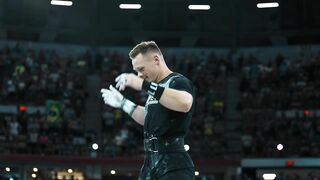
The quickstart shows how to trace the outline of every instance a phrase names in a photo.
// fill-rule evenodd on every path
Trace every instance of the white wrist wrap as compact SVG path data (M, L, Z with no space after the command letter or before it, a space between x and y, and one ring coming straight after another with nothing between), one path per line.
M131 116L135 109L136 109L137 105L131 101L125 98L123 98L121 106L122 110Z

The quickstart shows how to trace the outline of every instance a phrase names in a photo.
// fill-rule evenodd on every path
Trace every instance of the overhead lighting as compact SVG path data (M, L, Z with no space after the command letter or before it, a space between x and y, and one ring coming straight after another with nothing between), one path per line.
M279 3L277 2L272 2L268 3L258 3L257 6L259 8L274 8L279 7Z
M209 10L211 8L210 5L189 5L188 8L190 10Z
M56 0L52 0L51 3L51 5L68 6L72 6L73 2L71 1Z
M142 5L141 7L141 4L120 4L119 7L121 9L141 9Z

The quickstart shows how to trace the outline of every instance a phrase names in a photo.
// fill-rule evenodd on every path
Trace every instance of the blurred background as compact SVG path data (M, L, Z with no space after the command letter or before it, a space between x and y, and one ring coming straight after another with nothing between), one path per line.
M196 108L185 147L193 158L196 168L195 174L197 180L315 180L320 179L320 108L320 0L314 0L255 0L251 1L231 0L98 0L0 0L0 179L108 179L137 179L143 160L143 129L120 110L107 107L102 101L100 89L114 83L114 77L123 72L133 72L128 53L133 46L145 40L155 40L162 50L167 63L172 70L183 74L193 81L197 91ZM126 90L125 96L142 106L147 98L145 93Z

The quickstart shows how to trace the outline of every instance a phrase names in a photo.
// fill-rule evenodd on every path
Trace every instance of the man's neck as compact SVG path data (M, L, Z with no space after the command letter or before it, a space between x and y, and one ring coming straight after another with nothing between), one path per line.
M158 83L172 73L172 72L169 68L165 67L167 68L163 69L163 72L162 70L158 78L157 79L157 83Z

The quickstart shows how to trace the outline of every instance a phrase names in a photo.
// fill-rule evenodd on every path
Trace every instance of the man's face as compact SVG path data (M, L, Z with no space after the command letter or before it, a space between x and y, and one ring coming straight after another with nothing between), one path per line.
M155 59L157 59L156 55L153 53L147 53L143 55L141 54L139 54L132 60L133 70L138 73L137 74L140 78L144 79L147 81L152 82L150 81L155 81L158 73L158 66L157 66L159 61Z

